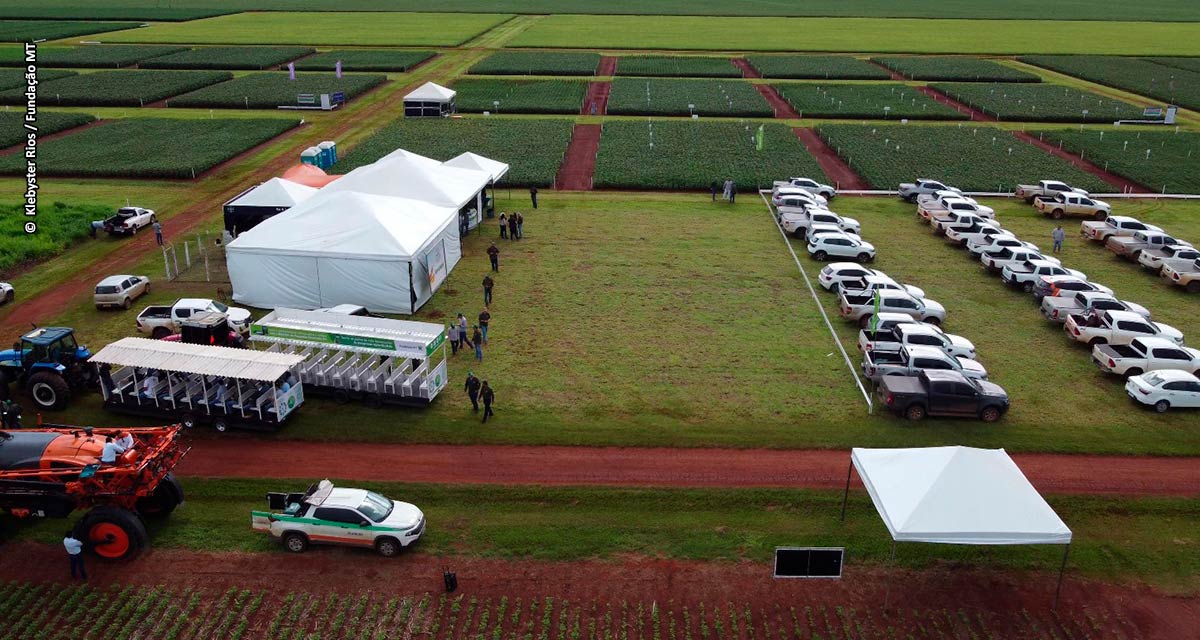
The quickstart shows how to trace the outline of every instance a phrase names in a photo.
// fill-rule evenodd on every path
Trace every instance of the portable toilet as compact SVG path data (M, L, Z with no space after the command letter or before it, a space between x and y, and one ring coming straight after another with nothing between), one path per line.
M323 168L321 163L320 150L316 147L310 147L301 152L301 163L312 165Z
M332 141L324 141L317 145L320 150L323 161L324 162L323 167L331 167L336 161L335 143Z

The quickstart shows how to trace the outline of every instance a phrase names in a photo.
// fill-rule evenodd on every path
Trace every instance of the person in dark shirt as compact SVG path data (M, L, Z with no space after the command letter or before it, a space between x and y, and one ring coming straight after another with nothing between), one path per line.
M719 182L717 180L713 180L710 185L711 199L714 203L717 194L719 190L720 186Z
M530 193L532 206L535 211L538 207L537 197L538 195L538 190L536 186L530 188Z
M475 326L472 336L472 342L474 346L477 361L483 361L482 338L482 333L479 326Z
M488 328L491 316L489 311L486 307L478 316L479 326L481 330L481 336L484 344L488 343Z
M492 299L492 293L494 285L494 281L488 273L482 280L482 284L484 295L485 306L490 306Z
M502 211L499 217L500 238L504 239L508 237L508 219L506 213Z
M518 212L516 215L517 231L517 239L523 239L523 215Z
M489 385L487 381L482 381L481 398L484 404L485 412L484 410L483 422L486 423L489 416L493 416L495 415L492 407L495 397L493 389Z
M465 390L468 395L473 406L473 411L478 412L479 407L478 402L481 384L480 380L472 371L468 373L465 385Z
M487 250L491 265L492 272L498 272L498 258L500 251L493 241ZM510 227L515 235L515 219L510 217Z

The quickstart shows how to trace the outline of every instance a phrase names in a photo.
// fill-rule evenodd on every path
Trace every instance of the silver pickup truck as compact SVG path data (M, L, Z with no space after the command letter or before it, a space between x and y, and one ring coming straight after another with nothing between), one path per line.
M890 351L898 350L902 347L915 346L929 346L937 348L951 356L975 359L976 349L972 342L961 336L946 333L938 326L922 323L903 323L894 325L890 328L872 331L868 328L859 331L858 348L864 353L875 350Z
M1145 308L1134 303L1119 300L1110 294L1098 291L1080 291L1071 296L1049 296L1043 297L1040 307L1041 312L1048 320L1058 323L1065 323L1070 315L1081 315L1087 317L1093 317L1108 311L1129 311L1141 315L1147 320L1151 319L1150 312Z
M1081 221L1080 233L1084 238L1099 242L1105 242L1112 237L1130 236L1139 231L1162 231L1159 227L1144 223L1134 218L1126 216L1108 216L1104 221Z
M875 312L876 296L878 299L880 312L890 312L903 313L919 321L940 325L945 321L946 310L941 304L928 298L918 299L904 291L894 290L880 290L870 295L853 295L847 296L845 291L839 292L839 309L842 317L858 324L862 328L868 327Z
M907 346L895 351L875 350L865 352L862 367L864 376L874 381L878 381L886 376L916 376L923 370L944 370L957 371L966 377L983 380L987 379L986 369L979 362L967 358L950 356L939 348L928 346Z

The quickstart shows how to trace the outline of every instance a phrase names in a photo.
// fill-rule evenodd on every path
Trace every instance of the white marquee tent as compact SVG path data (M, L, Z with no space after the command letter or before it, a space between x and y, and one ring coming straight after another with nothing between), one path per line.
M309 309L343 304L358 304L379 312L413 313L429 299L461 257L461 249L457 210L424 201L365 192L330 190L327 186L316 196L238 236L225 250L235 301L263 308L286 307Z
M437 116L445 116L455 113L456 109L455 102L456 91L432 82L427 82L403 97L404 115L408 117Z
M253 227L270 217L308 200L318 193L319 189L276 177L247 190L227 202L223 205L224 225L231 235L236 235Z
M481 156L471 152L466 152L442 163L444 166L481 171L488 173L493 183L498 181L509 171L509 165L505 163Z

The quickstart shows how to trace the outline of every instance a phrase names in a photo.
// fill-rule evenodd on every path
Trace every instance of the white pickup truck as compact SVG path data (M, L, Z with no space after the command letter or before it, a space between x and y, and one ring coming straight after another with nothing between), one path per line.
M890 328L871 331L869 327L859 331L858 350L865 352L875 350L894 351L903 346L925 346L936 347L951 356L972 359L976 359L976 348L970 341L961 336L946 333L935 324L911 323L894 324Z
M983 224L987 224L989 219L982 217L975 213L959 212L949 212L942 214L938 214L933 217L931 222L934 235L943 236L947 234L949 230L954 230L976 228Z
M129 206L131 207L122 207L117 210L116 214L106 219L102 223L104 230L111 235L134 235L141 229L151 226L157 219L154 211L146 208Z
M987 373L983 365L969 358L950 356L938 347L924 346L906 346L894 351L878 350L865 351L862 366L863 375L874 382L886 376L915 376L924 370L944 370L955 371L971 379L987 380Z
M1001 248L984 252L980 256L980 261L989 271L1000 272L1007 266L1013 266L1020 265L1028 261L1042 261L1054 264L1062 264L1057 258L1047 257L1033 250L1025 248Z
M1137 313L1147 320L1151 319L1150 312L1143 306L1130 302L1118 300L1113 295L1099 291L1081 291L1069 296L1051 296L1043 297L1040 307L1042 313L1050 322L1065 323L1070 315L1080 315L1086 317L1102 314L1107 311L1127 311Z
M1151 321L1137 313L1126 311L1108 311L1100 315L1085 316L1076 314L1068 316L1064 329L1069 336L1076 341L1092 345L1102 344L1125 345L1135 339L1149 337L1162 338L1181 346L1184 341L1182 332L1168 325Z
M996 236L1013 237L1014 234L991 222L973 224L966 227L948 228L945 233L945 237L948 242L961 246L965 246L972 242L985 240Z
M136 325L138 332L148 334L157 340L180 332L182 322L199 312L215 312L225 314L231 328L242 335L249 335L251 314L247 309L227 306L220 302L211 299L197 298L181 298L171 305L154 305L146 307L138 316Z
M1088 196L1088 192L1082 189L1072 187L1065 182L1054 180L1040 180L1038 184L1034 185L1030 185L1018 184L1015 192L1016 197L1024 199L1027 203L1032 204L1036 198L1052 198L1061 193L1072 193Z
M1179 370L1195 373L1200 372L1200 350L1182 346L1161 338L1146 337L1134 339L1126 345L1098 344L1093 347L1092 359L1103 372L1126 376L1137 376L1149 371L1166 370Z
M820 183L807 177L793 177L785 181L775 181L772 188L779 188L790 187L802 189L814 195L818 195L823 197L827 200L833 199L836 194L836 190L832 186Z
M1016 237L1011 235L995 235L966 243L967 249L974 257L978 257L987 252L1009 248L1014 249L1026 249L1037 252L1039 249L1035 244L1023 241Z
M916 203L919 196L928 194L932 194L941 191L948 191L961 192L961 190L946 185L940 181L923 178L918 178L915 183L901 183L898 188L898 193L900 197L910 203Z
M1163 231L1159 227L1144 223L1134 218L1126 216L1109 216L1103 221L1085 221L1081 223L1080 233L1084 238L1099 242L1105 242L1112 237L1132 236L1135 232L1146 231Z
M1111 205L1083 194L1071 193L1060 193L1051 198L1037 198L1034 202L1035 208L1041 213L1054 219L1061 219L1066 216L1077 217L1087 217L1099 221L1105 220L1111 213Z
M959 198L949 198L940 201L932 206L919 209L918 213L922 219L933 225L939 220L950 221L956 219L948 216L952 214L973 214L977 217L990 220L994 218L994 210L989 207L982 206Z
M940 325L945 321L946 311L941 304L928 298L918 299L903 291L893 290L880 290L870 295L857 296L853 295L847 296L844 290L839 295L839 312L842 317L856 323L862 328L868 327L875 312L876 296L878 299L880 312L903 313L919 321Z
M1140 253L1137 260L1140 266L1160 274L1164 267L1181 268L1190 268L1200 256L1200 251L1191 246L1175 244L1160 248L1143 249Z
M1059 264L1041 260L1028 260L1020 264L1009 264L1003 267L1001 274L1002 281L1006 284L1023 290L1027 292L1032 292L1037 281L1042 276L1049 276L1070 275L1086 280L1086 275L1079 271L1063 267Z
M772 203L776 206L811 206L824 207L828 204L826 198L811 193L803 189L791 187L783 187L773 190L772 197ZM790 201L798 201L800 202L794 203Z
M1178 239L1163 232L1157 231L1139 231L1130 236L1118 237L1110 237L1105 243L1105 247L1118 256L1137 261L1143 251L1162 248L1174 245L1191 246L1190 242Z
M841 290L846 292L848 296L855 296L872 295L877 290L898 290L906 292L916 298L920 299L925 297L925 292L918 287L897 282L888 275L880 273L879 275L869 275L857 280L849 280L842 283Z
M829 210L817 209L812 209L802 212L790 209L780 214L780 223L785 232L792 234L798 238L806 237L808 228L815 224L828 224L848 233L859 235L861 227L858 221L852 218L843 217Z

